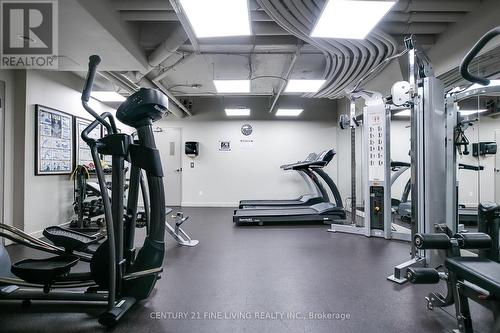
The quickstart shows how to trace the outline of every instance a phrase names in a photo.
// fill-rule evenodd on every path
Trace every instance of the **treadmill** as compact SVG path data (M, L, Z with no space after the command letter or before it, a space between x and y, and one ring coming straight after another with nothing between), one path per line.
M346 220L346 215L338 189L332 179L321 169L330 162L336 152L333 149L322 152L317 161L306 162L300 163L302 167L306 168L311 171L311 174L315 173L325 180L332 192L335 200L335 204L330 202L322 202L307 206L274 206L246 209L238 209L234 211L233 222L239 225L248 224L280 223L287 222L318 223L330 224L335 221ZM325 198L329 198L325 190ZM318 184L322 187L321 183L318 180Z
M241 200L239 203L239 209L270 208L296 206L310 206L319 203L329 201L325 196L326 192L317 178L308 167L310 162L314 162L318 161L318 158L325 158L325 156L316 155L315 153L310 153L305 160L294 163L282 165L279 167L283 170L294 170L298 172L307 184L310 189L314 189L315 194L305 194L295 199L275 200ZM335 151L326 158L332 159L335 154Z

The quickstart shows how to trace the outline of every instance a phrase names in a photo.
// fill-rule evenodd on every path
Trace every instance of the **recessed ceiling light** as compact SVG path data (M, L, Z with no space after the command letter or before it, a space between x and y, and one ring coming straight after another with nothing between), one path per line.
M478 110L459 110L459 113L463 116L467 116L480 113L485 112L488 110L486 109L480 109Z
M246 36L251 35L248 2L247 0L180 0L183 9L197 38L216 37L241 36Z
M296 117L300 115L303 111L303 109L293 109L279 108L276 113L276 116L292 117Z
M289 80L286 87L284 92L291 93L314 93L318 91L321 87L324 84L325 80Z
M214 84L218 93L250 93L250 80L213 80Z
M93 91L90 96L102 102L121 102L125 101L126 98L118 93L113 91Z
M226 108L225 110L226 116L250 116L251 110L252 109L244 108Z
M409 109L405 109L403 110L398 112L394 114L394 116L401 117L410 117L411 115L411 110Z
M325 7L312 32L311 37L333 38L356 39L364 39L390 9L394 5L395 1L375 1L329 0Z

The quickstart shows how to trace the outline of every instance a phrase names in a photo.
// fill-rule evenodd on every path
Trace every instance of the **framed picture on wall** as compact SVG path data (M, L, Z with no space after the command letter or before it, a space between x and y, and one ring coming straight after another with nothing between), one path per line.
M48 107L37 104L35 106L35 175L50 175L71 174L74 164L73 143L73 118L70 114Z
M86 127L92 123L89 120L77 117L74 117L75 121L74 120L75 146L75 161L76 165L81 165L85 166L89 169L94 169L93 165L94 161L93 161L90 148L85 141L81 138L81 134ZM100 139L102 134L101 126L97 126L94 130L91 131L89 136L94 139Z

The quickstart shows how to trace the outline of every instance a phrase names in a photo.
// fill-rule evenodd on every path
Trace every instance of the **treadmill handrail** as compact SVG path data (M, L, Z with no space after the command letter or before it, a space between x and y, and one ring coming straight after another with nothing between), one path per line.
M327 192L324 187L319 180L315 173L313 173L311 169L305 168L307 169L302 170L313 182L316 187L319 191L320 194L324 201L325 202L330 202L330 200Z
M343 207L343 205L341 196L339 191L338 188L333 180L325 171L319 168L313 168L311 170L319 175L327 184L334 198L335 203L334 203L336 207L344 208Z
M313 162L304 162L295 164L290 166L282 167L283 170L292 170L303 169L316 166L317 167L324 167L329 164L327 163L329 162L321 161L315 161Z

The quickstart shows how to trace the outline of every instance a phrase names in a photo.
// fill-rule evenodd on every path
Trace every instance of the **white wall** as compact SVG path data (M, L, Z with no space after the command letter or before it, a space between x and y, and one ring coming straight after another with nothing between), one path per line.
M283 121L250 121L255 133L245 138L240 131L243 121L214 121L212 122L186 122L181 124L183 141L200 141L200 155L194 159L195 168L189 168L191 158L183 156L182 204L186 206L236 206L240 199L267 199L294 198L308 191L302 179L295 171L284 172L280 169L280 165L304 159L311 152L317 152L336 146L335 129L332 123ZM231 140L232 152L218 152L218 140ZM334 165L338 162L336 157L325 171L335 180L336 171ZM254 141L252 149L241 148L240 139L250 139Z
M29 233L37 235L47 226L69 222L73 214L73 184L68 175L35 176L35 104L40 104L69 113L76 116L91 119L90 115L81 107L81 94L80 90L83 85L82 80L73 74L66 72L31 71L27 71L26 88L26 116L25 137L26 141L24 179L25 186L24 197L24 230ZM114 110L95 100L91 100L91 104L98 113L108 111L114 113Z
M293 198L308 192L307 187L300 176L294 171L285 172L280 169L280 165L304 159L311 152L318 152L331 148L337 149L336 139L335 110L315 108L308 112L329 112L329 116L322 117L315 120L277 120L273 118L266 120L229 120L225 117L213 116L224 112L218 106L207 103L201 108L210 109L211 115L197 115L190 119L165 119L155 124L161 128L176 127L181 128L183 145L185 141L200 141L200 155L192 159L183 154L182 193L182 206L236 206L241 199L280 199ZM338 157L336 155L325 171L336 181ZM218 147L219 140L231 140L232 152L219 152ZM248 123L252 125L253 133L249 136L241 135L241 126ZM253 147L249 149L242 149L240 139L253 139ZM190 161L195 162L195 168L190 168ZM259 111L252 109L253 114ZM258 119L264 117L256 115ZM157 136L161 139L161 133Z

